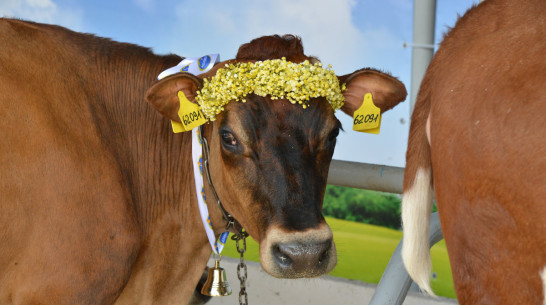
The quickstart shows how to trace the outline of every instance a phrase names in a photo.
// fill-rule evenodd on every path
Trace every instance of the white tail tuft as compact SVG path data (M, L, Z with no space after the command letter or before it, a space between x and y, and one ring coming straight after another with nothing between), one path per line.
M407 271L411 277L425 293L435 296L430 286L431 264L429 238L429 227L432 202L431 169L419 168L416 173L413 184L410 189L404 192L402 200L402 220L404 235L402 250L402 258Z
M540 277L542 280L542 297L545 299L542 301L544 305L546 305L546 267L545 265L543 269L542 267L542 271L538 272L540 273Z

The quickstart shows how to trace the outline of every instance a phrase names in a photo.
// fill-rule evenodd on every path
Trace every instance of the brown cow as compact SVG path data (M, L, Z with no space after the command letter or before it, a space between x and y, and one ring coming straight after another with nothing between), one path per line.
M544 118L546 111L546 2L542 0L517 1L501 0L487 0L465 14L445 38L430 65L423 81L412 118L405 175L402 216L405 231L403 256L406 267L413 278L423 289L429 292L430 260L428 246L428 221L432 204L432 181L453 274L456 293L461 304L546 304L544 293L546 278L546 122Z
M191 160L191 133L173 134L168 118L179 122L177 91L183 91L192 101L205 78L180 72L156 83L157 74L182 60L177 55L159 56L144 48L70 31L60 27L0 18L0 139L0 304L184 304L188 302L212 252L199 216ZM210 177L226 210L260 243L262 267L274 276L291 278L316 276L329 272L337 261L331 232L320 213L329 165L340 126L333 109L323 97L309 99L307 110L283 98L271 101L272 97L249 94L245 103L231 101L213 122L204 125L203 133L210 146ZM350 114L361 104L365 93L371 92L378 107L385 112L407 96L404 86L391 76L371 69L363 69L339 78L340 84L346 84L344 111ZM235 61L261 60L285 57L295 63L313 59L304 55L300 40L293 36L271 36L257 39L241 47ZM215 233L219 235L227 225L217 204L208 204ZM206 197L213 198L210 187L205 183ZM153 108L144 100L146 93Z

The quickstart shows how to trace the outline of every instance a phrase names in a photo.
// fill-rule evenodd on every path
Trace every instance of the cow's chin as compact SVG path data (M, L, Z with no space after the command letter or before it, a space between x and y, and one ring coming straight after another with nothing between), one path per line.
M337 262L337 255L332 233L329 227L325 222L316 227L305 231L291 232L285 230L277 226L273 226L268 229L264 238L260 244L260 261L263 269L272 276L279 278L307 278L320 276L329 273L335 266Z

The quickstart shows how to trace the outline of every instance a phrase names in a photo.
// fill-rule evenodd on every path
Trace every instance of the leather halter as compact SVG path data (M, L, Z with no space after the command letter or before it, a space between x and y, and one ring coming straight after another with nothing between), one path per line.
M203 127L201 124L200 129L199 136L204 148L203 163L208 183L216 199L218 205L223 215L224 220L227 222L225 229L229 231L232 227L235 231L235 225L242 229L242 227L238 221L230 214L226 211L221 202L213 184L210 173L209 168L209 147L208 142L203 135Z

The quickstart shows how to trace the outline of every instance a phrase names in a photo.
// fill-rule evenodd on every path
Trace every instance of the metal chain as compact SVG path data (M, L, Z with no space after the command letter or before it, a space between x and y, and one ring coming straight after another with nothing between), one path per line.
M232 239L236 241L236 247L239 254L240 252L240 262L237 267L237 271L238 277L240 281L239 304L242 305L248 305L248 298L246 290L247 267L244 261L244 253L246 250L246 238L250 235L242 229L239 233L233 236L232 235ZM240 244L240 240L244 241L241 248Z

